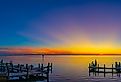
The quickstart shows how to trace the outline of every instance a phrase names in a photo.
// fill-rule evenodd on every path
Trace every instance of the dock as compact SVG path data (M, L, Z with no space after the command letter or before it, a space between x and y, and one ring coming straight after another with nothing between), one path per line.
M8 62L4 62L2 59L0 62L0 82L3 81L1 82L6 81L11 82L16 81L14 82L19 81L42 81L47 80L45 81L49 82L49 73L52 73L52 63L48 63L47 65L41 64L40 63L35 66L36 65L28 64L14 64L12 61Z
M120 77L121 69L121 63L120 62L116 62L109 67L105 67L107 66L105 64L101 65L97 63L97 60L94 61L90 62L92 63L89 63L88 69L89 67L89 77L91 74L95 76L100 74L101 72L104 76L105 77L107 73L111 74L113 77L114 74L118 74L116 75Z

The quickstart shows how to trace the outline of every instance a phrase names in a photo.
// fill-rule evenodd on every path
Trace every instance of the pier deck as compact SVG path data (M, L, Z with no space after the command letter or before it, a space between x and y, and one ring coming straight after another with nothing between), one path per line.
M98 76L101 72L102 73L104 74L104 78L107 73L108 73L112 74L113 77L113 74L118 74L116 75L119 76L120 76L121 70L121 66L120 62L115 62L115 64L113 64L109 67L106 67L105 63L103 66L101 66L99 65L96 60L95 61L91 61L93 62L89 63L88 69L89 67L89 76L90 76L92 72L94 74L92 75L97 75L98 72Z
M7 63L9 62L3 62L3 60L1 60L0 65L0 80L5 81L5 80L8 81L19 81L23 80L25 81L29 81L33 80L31 81L36 80L47 80L47 82L49 82L49 75L50 71L52 74L52 63L48 63L47 65L41 64L37 64L39 65L35 67L34 65L28 64L14 64L11 62Z

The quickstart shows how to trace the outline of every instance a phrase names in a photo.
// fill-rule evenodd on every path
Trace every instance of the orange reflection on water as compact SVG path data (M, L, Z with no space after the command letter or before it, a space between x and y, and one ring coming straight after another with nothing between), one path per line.
M32 64L44 63L48 64L46 63L51 62L53 63L53 68L56 70L60 70L60 72L66 73L67 71L67 73L75 71L73 72L78 74L82 73L81 72L85 74L86 73L87 75L88 69L88 64L95 60L96 59L100 65L102 65L107 64L105 65L110 67L114 62L115 64L116 60L117 62L121 61L121 56L93 56L87 55L89 56L79 55L73 55L69 56L65 55L67 56L61 55L56 56L52 55L50 56L46 55L44 59L44 60L43 62L41 56L37 56L29 55L27 56L1 56L1 59L3 59L7 61L11 61L11 60L15 63L23 63L27 64L25 63Z

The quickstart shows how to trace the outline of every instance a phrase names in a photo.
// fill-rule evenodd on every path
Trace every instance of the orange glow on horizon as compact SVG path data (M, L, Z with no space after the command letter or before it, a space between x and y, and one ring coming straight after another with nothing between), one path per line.
M3 52L13 54L120 54L121 53L121 49L119 48L115 49L117 48L114 49L110 47L111 48L85 48L87 47L83 48L76 48L72 47L68 48L59 48L61 49L57 48L32 48L26 47L22 48L18 47L19 48L11 48L0 50L0 52Z

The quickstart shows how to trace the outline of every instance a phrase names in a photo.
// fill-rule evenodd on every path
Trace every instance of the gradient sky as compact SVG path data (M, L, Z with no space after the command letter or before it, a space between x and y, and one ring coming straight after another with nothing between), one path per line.
M39 51L38 49L42 48L47 49L52 49L56 51L56 49L63 50L75 53L121 53L121 0L0 0L0 50L1 52L5 52L13 50L13 53L17 49L25 49L25 51L31 48L30 52L33 49ZM15 50L12 49L14 48Z

